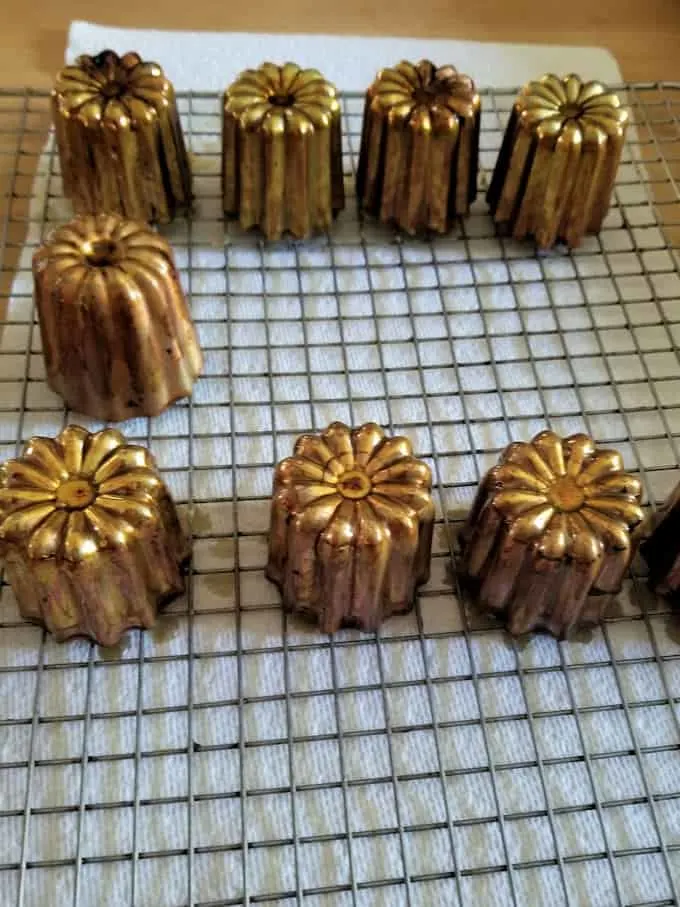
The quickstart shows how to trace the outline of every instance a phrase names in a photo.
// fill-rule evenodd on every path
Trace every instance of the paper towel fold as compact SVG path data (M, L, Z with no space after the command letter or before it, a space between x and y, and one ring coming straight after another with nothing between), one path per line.
M577 260L544 258L540 269L529 246L515 246L507 262L481 203L467 223L467 245L452 238L435 247L354 242L360 231L352 203L335 225L332 242L263 251L243 237L226 245L217 195L220 137L213 112L206 133L191 135L192 152L202 151L192 234L181 220L168 228L199 325L209 373L197 386L192 410L180 404L156 420L125 423L124 430L144 444L150 427L153 449L178 500L186 501L191 460L195 534L191 621L173 611L163 633L129 634L118 663L92 666L86 643L57 647L30 627L2 631L0 662L23 668L6 675L1 716L23 721L1 740L0 804L17 812L15 829L0 842L0 863L20 863L22 835L28 843L25 858L51 867L26 869L24 907L67 901L97 907L104 890L111 904L137 904L240 903L244 893L270 905L289 903L294 889L306 889L304 902L331 907L359 903L348 887L355 878L363 886L362 903L382 907L403 903L401 879L410 878L414 903L453 904L459 900L452 868L463 869L466 903L551 903L560 898L557 859L577 855L585 892L578 902L600 907L618 900L592 803L640 796L620 688L601 630L590 641L562 644L543 636L516 651L498 630L459 635L465 616L451 589L448 548L442 534L435 541L433 574L415 614L388 622L379 641L341 634L332 651L306 627L282 623L276 592L263 577L271 461L290 452L291 434L347 414L341 394L354 394L354 416L383 419L388 374L391 416L405 426L420 452L440 444L445 505L455 483L473 485L483 452L507 442L488 353L498 356L510 423L528 434L543 414L526 374L527 344L555 344L554 358L538 362L557 428L576 420L568 358L577 355L581 393L599 393L593 425L605 441L626 436L599 380L603 356L584 357L591 332L585 302L600 314L606 356L621 364L621 323L645 321L649 296L638 251L617 250L615 266L593 251ZM470 42L149 32L73 23L67 58L109 47L159 60L180 90L219 91L239 70L268 56L319 67L345 91L362 91L380 65L408 56L452 61L484 85L516 85L550 68L617 82L621 72L607 52L594 49L474 44ZM646 658L624 674L651 791L674 790L670 767L649 750L671 722L650 698L674 663L648 664ZM646 848L635 878L664 879L660 848L644 802L613 826L620 851ZM39 365L27 392L22 432L54 433L63 418L60 401L47 390ZM56 185L43 175L34 185L33 215L54 225L71 214ZM621 659L649 651L645 625L639 621L608 626ZM14 284L10 310L22 329L30 324L30 272L27 266ZM40 706L28 795L21 761L28 758L32 707ZM461 390L453 386L450 331L465 350ZM423 425L419 362L435 418L433 437ZM504 865L537 860L522 876L519 898ZM5 351L23 355L26 335L5 332ZM467 436L459 414L463 399L472 415L474 439ZM348 99L348 120L360 122L361 100ZM622 206L634 187L630 171L620 189ZM569 341L563 348L553 318L559 314ZM74 870L61 864L78 851L85 861ZM626 305L612 298L611 267ZM18 813L27 805L32 810L27 834ZM644 896L666 898L663 880ZM226 304L229 308L229 371L226 366ZM344 137L356 160L357 135ZM585 772L587 753L602 755ZM624 224L618 208L609 226ZM632 872L620 857L616 873ZM50 171L47 151L39 173Z
M616 61L609 52L602 48L490 43L393 37L375 38L347 36L192 32L112 28L75 20L71 25L66 56L69 62L79 54L97 52L107 46L121 52L134 49L143 56L161 63L178 90L222 90L238 72L261 62L265 57L275 61L294 60L302 65L318 68L343 91L363 91L372 79L377 69L402 59L420 59L425 57L442 62L451 62L460 70L473 76L479 86L516 86L546 71L566 72L577 71L587 77L613 83L621 82L621 74Z

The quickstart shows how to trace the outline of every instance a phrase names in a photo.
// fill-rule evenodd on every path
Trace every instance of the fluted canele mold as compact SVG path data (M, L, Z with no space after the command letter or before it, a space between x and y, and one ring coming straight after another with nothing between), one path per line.
M280 66L265 62L257 69L243 71L225 93L223 115L223 202L226 216L238 219L243 230L258 227L267 239L275 240L287 233L296 239L329 229L335 215L344 208L341 138L341 113L335 87L315 69L303 69L291 62Z
M33 257L34 293L39 319L48 385L62 396L71 409L105 421L117 421L138 416L155 416L176 400L191 394L193 383L202 368L201 352L168 242L148 226L113 215L79 216L55 231Z
M533 236L538 247L545 250L560 241L571 247L579 246L585 234L599 232L609 208L628 123L628 111L622 107L619 97L599 82L584 82L574 74L560 78L552 73L524 86L513 107L487 195L493 218L501 229L517 239Z
M333 423L320 435L302 435L296 443L293 456L278 463L274 478L267 576L281 587L285 609L316 619L323 632L333 632L345 624L368 630L375 629L390 614L407 612L413 605L416 587L429 578L434 511L431 495L431 472L426 463L415 458L408 438L387 436L379 426L371 422L353 430L341 423Z
M484 478L461 535L464 577L482 605L505 618L510 632L516 635L542 628L562 638L574 627L598 622L620 587L634 549L631 532L643 519L640 504L641 487L638 479L624 472L621 456L614 450L598 449L591 438L580 433L563 439L547 430L529 442L513 443L504 451L498 464Z
M79 426L70 425L56 438L31 438L18 458L5 463L0 470L0 551L22 617L43 625L59 640L84 635L105 646L115 645L128 628L153 626L158 606L184 590L181 567L189 555L189 546L181 528L173 502L159 474L152 455L143 447L127 444L120 433L111 429L92 434Z
M478 155L480 120L480 99L470 78L457 72L453 66L437 67L428 60L414 64L406 61L380 72L366 94L357 181L357 196L362 210L386 223L394 224L407 233L447 232L456 218L467 215L477 192Z
M191 172L180 123L173 86L157 63L143 61L137 53L130 52L121 57L110 49L95 56L82 55L59 72L52 94L52 108L64 190L77 213L115 212L136 220L166 223L180 210L187 209L191 202Z
M658 594L674 598L676 605L680 600L680 483L679 482L661 507L647 518L640 528L637 534L641 554L649 569L649 583Z

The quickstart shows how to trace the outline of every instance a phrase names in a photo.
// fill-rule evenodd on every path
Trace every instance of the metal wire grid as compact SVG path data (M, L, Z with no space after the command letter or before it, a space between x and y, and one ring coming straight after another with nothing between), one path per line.
M624 86L637 125L620 172L616 202L604 230L576 253L536 257L528 246L496 238L482 200L455 237L412 243L356 220L352 196L361 113L360 97L343 98L348 207L329 238L302 245L267 246L220 220L218 98L195 94L181 99L198 195L195 215L165 231L174 243L206 355L206 371L191 400L158 418L123 425L127 434L152 446L192 529L195 556L186 594L152 633L131 633L115 652L79 642L61 646L20 620L6 584L0 602L0 904L145 905L353 905L667 905L680 903L680 667L677 623L642 584L638 564L621 597L620 610L599 629L566 643L540 637L519 644L461 602L455 571L455 533L480 477L505 443L550 425L562 433L584 428L619 448L643 481L648 504L659 503L677 478L679 428L677 333L680 328L680 278L677 254L668 243L678 221L680 85ZM432 576L413 614L388 621L376 636L346 630L329 639L283 615L263 575L271 469L301 431L321 428L337 417L355 424L371 418L408 435L435 470L438 513ZM53 434L73 418L45 385L31 298L30 254L47 227L68 217L52 144L43 149L47 99L28 93L0 96L0 179L6 178L2 225L4 329L0 341L0 454L10 456L33 433ZM486 184L514 91L484 95L481 184Z

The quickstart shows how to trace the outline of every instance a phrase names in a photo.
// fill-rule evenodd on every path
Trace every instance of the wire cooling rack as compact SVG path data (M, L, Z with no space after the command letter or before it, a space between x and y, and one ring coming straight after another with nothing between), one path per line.
M622 451L627 467L641 475L648 505L659 503L676 481L680 430L680 275L676 250L680 170L680 85L623 85L636 124L619 173L615 202L602 233L569 255L563 249L537 258L531 246L496 237L482 197L454 236L416 243L357 220L353 195L362 106L360 97L343 97L348 205L329 237L300 245L267 245L221 221L218 97L195 94L180 101L195 171L196 213L169 228L205 352L206 370L192 397L158 418L125 423L128 436L151 446L194 534L194 558L186 594L150 633L131 632L115 651L77 642L62 645L20 620L8 586L0 598L0 903L4 907L244 905L327 907L449 907L479 905L605 907L680 903L680 626L646 588L637 564L612 615L600 628L560 643L543 635L517 642L461 601L454 569L455 534L481 475L510 439L526 438L548 425L563 433L584 429ZM290 452L295 436L336 419L355 424L372 419L409 436L434 469L438 515L431 579L412 614L385 622L378 635L345 631L328 638L284 615L264 572L272 464ZM10 457L32 433L54 434L68 421L99 425L67 412L45 383L31 296L30 256L47 228L67 218L53 145L45 140L49 117L47 97L30 93L0 96L1 243L0 454ZM514 91L483 95L480 189L487 185Z

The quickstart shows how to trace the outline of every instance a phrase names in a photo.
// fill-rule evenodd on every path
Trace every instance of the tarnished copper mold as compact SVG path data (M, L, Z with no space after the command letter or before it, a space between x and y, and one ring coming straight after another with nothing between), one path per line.
M174 401L191 393L193 382L202 369L202 355L168 242L147 225L114 215L79 216L55 231L33 257L34 294L39 320L48 385L74 410L108 422L140 416L156 416Z
M344 208L340 107L335 87L315 69L304 69L291 62L283 66L265 62L257 69L243 71L224 94L222 172L223 204L226 217L237 219L244 230L257 227L267 240L276 240L286 234L299 239L329 229L335 215Z
M120 432L110 429L93 434L72 424L56 438L31 438L18 458L5 463L0 470L0 553L22 617L44 625L59 641L75 636L86 636L105 646L115 645L128 628L153 626L159 606L184 590L181 566L189 557L189 546L181 528L173 502L157 470L153 456L143 447L127 444Z
M267 576L281 587L285 608L316 620L321 630L330 633L347 624L372 631L389 615L408 611L413 605L416 587L429 578L434 511L431 495L431 472L426 463L414 457L407 437L387 437L380 427L372 422L352 430L338 421L320 435L303 435L296 443L293 456L278 463L274 478Z
M437 67L428 60L415 64L405 61L379 72L366 94L357 181L357 196L362 210L385 223L392 224L409 234L448 232L456 218L467 215L477 192L478 155L480 120L480 99L472 80L451 66Z
M635 546L630 532L643 520L640 505L641 487L638 479L624 472L619 452L597 448L593 439L580 433L563 439L547 430L528 442L511 444L484 478L461 535L464 577L482 606L504 618L511 633L520 634L542 628L562 638L574 627L598 622L620 587Z
M517 239L532 236L540 249L547 249L559 241L576 248L587 233L598 233L609 209L617 171L624 144L629 117L618 96L596 81L585 82L573 74L560 78L552 73L524 86L513 107L487 195L494 220L501 230Z
M130 52L120 57L110 49L95 56L83 55L58 73L52 95L52 109L64 191L78 213L114 212L136 220L165 223L190 205L192 196L190 167L180 123L173 86L157 63L143 61L138 53Z
M646 519L640 528L637 535L641 554L649 569L649 583L658 594L668 596L677 600L680 589L680 482L660 508Z

